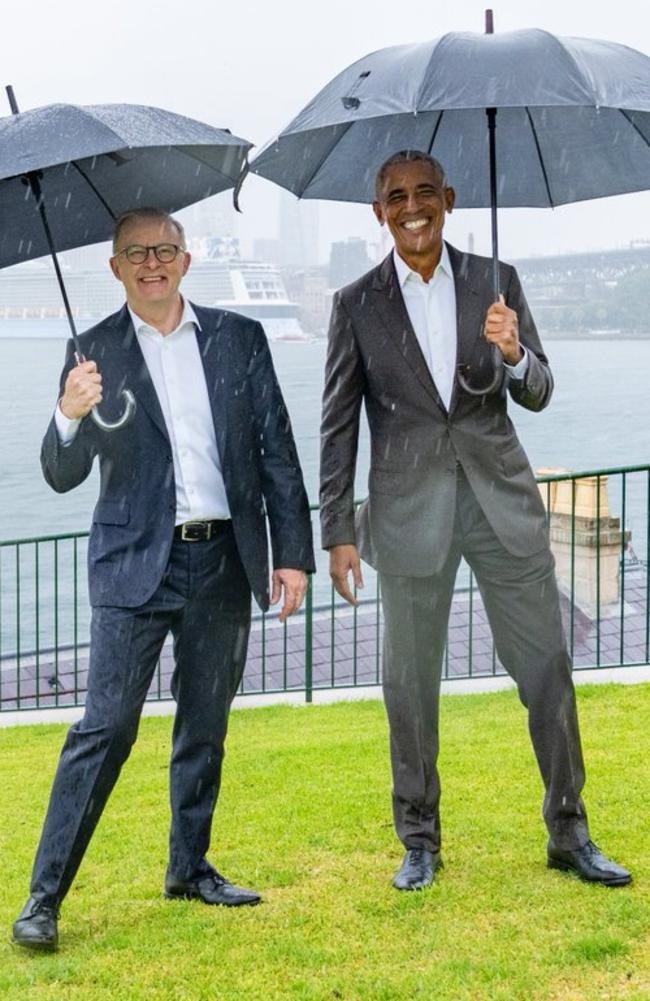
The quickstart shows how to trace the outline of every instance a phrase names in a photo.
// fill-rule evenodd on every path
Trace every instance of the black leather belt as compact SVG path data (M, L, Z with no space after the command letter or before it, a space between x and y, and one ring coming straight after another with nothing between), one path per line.
M177 526L174 531L174 539L186 542L197 542L208 541L232 522L228 519L219 519L221 520L201 521L190 521Z

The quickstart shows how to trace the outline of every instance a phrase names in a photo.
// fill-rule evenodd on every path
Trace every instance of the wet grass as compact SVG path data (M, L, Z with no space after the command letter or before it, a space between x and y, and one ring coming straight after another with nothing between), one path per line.
M8 944L10 924L25 898L32 857L64 728L45 726L0 730L1 789L0 994L6 1001L341 1001L589 1001L650 999L650 853L648 735L650 728L650 685L579 688L579 702L589 777L586 795L593 832L600 845L634 869L635 884L619 891L589 886L545 869L545 836L540 817L541 787L527 738L524 714L512 692L443 698L442 741L444 869L431 891L399 895L389 884L401 856L390 821L387 733L383 709L378 701L318 707L245 710L233 713L222 795L215 823L213 860L231 879L263 891L263 906L235 911L163 899L160 891L166 861L167 775L171 720L148 718L62 912L60 953L35 957Z

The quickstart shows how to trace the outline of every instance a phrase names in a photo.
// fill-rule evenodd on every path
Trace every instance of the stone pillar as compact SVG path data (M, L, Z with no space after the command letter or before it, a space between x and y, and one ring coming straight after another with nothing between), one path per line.
M573 480L565 480L539 484L543 500L550 514L549 522L551 547L555 557L557 577L565 593L570 593L572 577L572 555L574 574L574 596L576 605L592 617L607 611L607 606L616 605L620 599L620 561L623 548L630 540L631 532L621 528L620 518L611 516L607 492L607 476L589 476ZM538 475L559 475L569 473L569 469L538 469Z

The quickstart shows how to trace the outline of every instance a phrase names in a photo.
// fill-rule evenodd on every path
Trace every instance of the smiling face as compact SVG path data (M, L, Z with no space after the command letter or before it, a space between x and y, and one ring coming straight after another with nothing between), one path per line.
M387 225L393 237L397 251L409 266L428 281L439 261L442 248L442 234L446 213L452 213L455 196L453 189L445 185L442 173L432 164L424 160L407 160L390 165L385 171L372 207L379 222Z
M182 237L169 219L160 218L136 219L127 223L120 229L118 251L109 262L114 275L124 284L128 305L145 320L151 315L162 316L178 308L180 302L179 285L190 264L190 253L181 250L171 263L161 263L151 251L143 264L131 264L120 251L134 245L146 246L156 246L160 244L182 244Z

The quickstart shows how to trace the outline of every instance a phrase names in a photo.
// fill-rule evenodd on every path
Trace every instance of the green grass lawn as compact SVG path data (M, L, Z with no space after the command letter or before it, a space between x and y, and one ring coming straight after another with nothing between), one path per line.
M232 716L222 792L214 826L212 861L232 880L261 890L265 900L260 907L231 910L162 899L168 818L167 779L171 719L148 718L62 911L60 953L36 956L9 945L10 925L26 898L32 858L65 728L57 725L0 729L2 784L0 791L0 996L6 1001L255 1001L362 1001L505 1001L650 999L650 768L648 763L650 685L580 687L579 704L588 772L586 799L595 841L635 872L632 887L610 891L546 870L540 782L528 740L524 712L513 693L444 697L442 706L443 850L445 867L431 891L398 894L389 883L402 855L391 826L387 726L380 701L236 711Z

